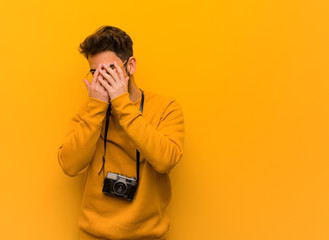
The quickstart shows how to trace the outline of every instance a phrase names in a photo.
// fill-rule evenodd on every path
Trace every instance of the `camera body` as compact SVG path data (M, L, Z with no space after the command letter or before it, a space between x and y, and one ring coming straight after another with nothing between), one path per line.
M119 174L110 172L108 172L106 178L104 179L104 183L102 192L106 194L123 198L129 201L133 199L136 189L136 178L132 177L128 177L124 175Z

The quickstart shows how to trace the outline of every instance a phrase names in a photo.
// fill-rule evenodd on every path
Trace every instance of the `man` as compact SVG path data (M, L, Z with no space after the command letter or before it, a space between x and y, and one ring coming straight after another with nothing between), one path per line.
M85 173L81 212L78 220L81 240L108 239L167 239L170 224L168 216L164 212L171 199L171 185L168 172L180 161L183 153L184 131L184 121L182 109L175 99L150 92L144 91L137 86L133 75L136 68L136 60L133 56L132 40L125 32L118 28L111 26L102 26L80 44L79 50L88 60L93 76L91 83L84 79L89 95L88 100L71 120L63 143L58 150L58 161L65 174L72 177ZM109 182L107 173L112 173L122 178L137 179L138 184L131 200L126 196L119 196L128 185L133 185L134 181L117 189L112 186L117 180L111 179L112 185L105 185ZM103 188L116 193L110 196ZM108 115L108 126L105 122Z

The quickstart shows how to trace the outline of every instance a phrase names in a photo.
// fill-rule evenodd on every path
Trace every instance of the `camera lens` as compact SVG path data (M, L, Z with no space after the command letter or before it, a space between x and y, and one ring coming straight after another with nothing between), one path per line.
M113 186L115 192L119 195L121 195L125 193L126 189L126 185L121 182L117 182L116 184L115 182L114 188Z

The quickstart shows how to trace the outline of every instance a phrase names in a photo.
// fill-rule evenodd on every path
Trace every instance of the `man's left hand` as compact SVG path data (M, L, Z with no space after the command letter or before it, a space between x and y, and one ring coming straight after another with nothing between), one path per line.
M116 61L114 61L114 66L116 67L112 70L108 64L102 64L101 69L99 72L100 74L98 78L99 82L102 84L107 91L111 100L123 94L128 92L128 83L129 77L124 77L123 72L119 65L118 65Z

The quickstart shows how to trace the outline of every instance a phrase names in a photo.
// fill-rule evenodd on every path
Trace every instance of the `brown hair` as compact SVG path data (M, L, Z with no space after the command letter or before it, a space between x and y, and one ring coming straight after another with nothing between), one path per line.
M78 51L83 54L86 59L88 59L88 56L92 56L98 53L109 50L114 52L123 62L133 56L133 48L132 50L133 41L127 33L120 29L116 27L103 25L97 29L94 33L85 38L85 39L80 45Z

